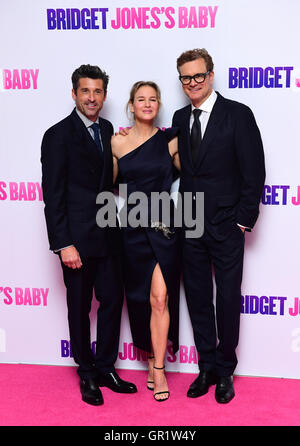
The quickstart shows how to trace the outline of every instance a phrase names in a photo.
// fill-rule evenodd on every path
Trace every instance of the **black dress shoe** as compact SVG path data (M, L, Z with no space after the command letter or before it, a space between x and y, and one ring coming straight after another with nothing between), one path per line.
M81 379L80 382L80 389L82 396L82 400L88 404L95 405L95 406L104 404L103 403L103 399L101 391L100 391L98 383L96 379L89 378L87 379Z
M120 378L116 372L110 372L112 373L100 374L99 375L98 380L100 388L101 387L107 387L111 389L113 391L119 393L136 393L137 391L135 384L125 381Z
M233 385L233 378L232 376L229 376L225 377L219 377L217 383L215 394L215 398L218 403L224 404L228 403L232 400L235 395L235 393Z
M195 398L203 395L207 393L211 385L216 384L216 378L215 374L211 371L200 371L199 375L198 376L195 381L191 384L187 393L187 396L191 398Z

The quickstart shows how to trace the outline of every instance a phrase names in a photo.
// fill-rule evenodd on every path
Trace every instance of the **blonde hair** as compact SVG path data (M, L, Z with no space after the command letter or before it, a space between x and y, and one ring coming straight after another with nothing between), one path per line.
M154 89L156 93L156 95L159 105L161 105L161 92L159 87L155 82L151 81L138 81L136 82L135 82L130 91L130 96L126 106L127 114L129 112L129 108L130 104L133 104L135 96L140 87L148 86Z

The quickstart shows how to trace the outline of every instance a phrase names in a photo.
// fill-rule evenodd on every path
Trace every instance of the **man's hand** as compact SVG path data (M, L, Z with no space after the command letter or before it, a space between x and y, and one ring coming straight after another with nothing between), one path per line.
M65 248L60 251L61 257L61 259L65 266L66 266L73 269L80 269L82 265L81 259L79 253L75 247L74 246L70 246L70 247Z
M245 233L245 227L238 225L238 226L243 233Z
M126 127L124 128L120 128L118 133L117 131L115 134L115 136L121 135L124 136L127 136L129 133L129 131L131 127Z

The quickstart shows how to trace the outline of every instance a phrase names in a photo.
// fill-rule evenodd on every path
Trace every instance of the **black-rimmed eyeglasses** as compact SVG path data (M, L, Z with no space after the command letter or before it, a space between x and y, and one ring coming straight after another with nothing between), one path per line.
M192 79L197 83L203 83L208 75L210 74L210 71L205 72L207 73L198 73L192 76L185 75L181 75L180 74L179 79L183 85L188 85L191 83Z

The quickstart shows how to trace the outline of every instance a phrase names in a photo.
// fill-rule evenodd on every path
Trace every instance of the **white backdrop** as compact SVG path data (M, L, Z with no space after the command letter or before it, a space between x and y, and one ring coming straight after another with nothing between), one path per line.
M299 243L299 203L300 189L298 175L300 158L299 145L299 111L300 88L299 31L300 1L294 0L229 0L201 1L127 0L58 0L14 0L2 2L0 6L0 36L1 40L0 71L0 211L0 362L63 365L74 365L70 355L65 296L61 270L57 257L49 251L43 212L41 184L40 145L44 131L70 113L74 105L71 96L71 73L83 62L98 65L110 74L109 92L102 114L111 121L116 129L128 125L125 108L131 86L136 80L153 80L161 86L163 105L158 124L161 128L170 126L173 112L187 103L177 78L176 59L184 50L203 46L212 54L215 64L215 89L225 96L249 105L255 114L264 142L267 174L265 191L262 198L261 214L254 231L247 234L243 287L243 300L237 374L296 378L300 378L299 358L300 354ZM191 327L182 289L180 321L180 350L174 358L168 351L166 359L167 369L173 371L196 372L198 368ZM117 367L143 369L146 365L145 358L133 347L128 322L126 304L124 306L121 330L120 351ZM92 329L95 330L95 304L92 313ZM119 12L123 22L118 29L117 19Z

